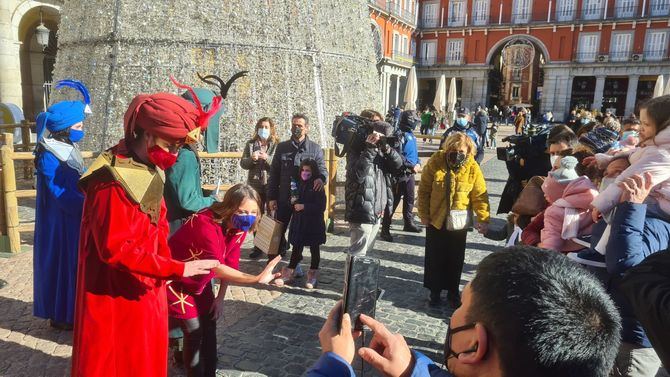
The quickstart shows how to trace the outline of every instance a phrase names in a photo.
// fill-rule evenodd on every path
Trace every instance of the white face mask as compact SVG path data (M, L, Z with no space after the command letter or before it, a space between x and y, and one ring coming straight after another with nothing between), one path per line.
M606 188L615 182L616 178L609 177L605 177L603 178L602 178L599 189L599 192L603 192Z
M551 156L550 157L550 162L553 170L554 167L556 162L556 161L561 157L557 155L553 155Z

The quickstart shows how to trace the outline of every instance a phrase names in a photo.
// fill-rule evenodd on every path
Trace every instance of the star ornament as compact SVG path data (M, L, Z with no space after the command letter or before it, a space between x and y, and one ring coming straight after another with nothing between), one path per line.
M194 307L194 305L186 301L188 299L189 295L184 294L183 292L177 293L171 285L167 286L173 294L177 297L177 301L174 302L169 305L180 305L181 307L182 314L186 313L185 309L185 305L187 305L191 307Z

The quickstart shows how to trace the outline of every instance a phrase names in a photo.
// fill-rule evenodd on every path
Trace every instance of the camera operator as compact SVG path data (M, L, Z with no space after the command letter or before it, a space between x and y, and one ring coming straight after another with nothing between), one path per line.
M352 140L347 154L345 191L346 205L345 219L350 225L350 246L349 253L353 255L364 255L371 249L377 234L385 207L392 204L393 198L391 188L391 175L397 173L403 165L403 161L399 153L390 146L387 140L393 133L393 128L390 124L383 122L381 114L373 110L364 110L360 116L373 122L366 138L358 137Z
M464 133L472 139L476 147L477 151L475 158L476 162L480 164L483 159L484 155L483 147L481 147L480 136L475 130L475 126L471 121L471 117L469 109L464 107L457 108L457 116L453 126L446 130L441 139L440 145L441 147L448 136L455 132L460 132Z

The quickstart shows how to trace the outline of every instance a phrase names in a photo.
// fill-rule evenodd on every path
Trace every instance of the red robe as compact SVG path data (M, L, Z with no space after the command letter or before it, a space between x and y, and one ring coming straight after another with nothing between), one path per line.
M171 259L167 242L168 228L165 205L162 201L158 224L151 224L149 216L140 210L140 206L127 195L120 183L111 179L104 173L90 178L85 190L86 194L81 229L76 299L72 376L167 376L168 332L165 280L183 275L184 263Z

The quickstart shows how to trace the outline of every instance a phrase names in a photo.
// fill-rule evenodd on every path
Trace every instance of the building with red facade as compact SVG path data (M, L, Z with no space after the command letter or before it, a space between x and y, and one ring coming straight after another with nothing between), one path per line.
M417 23L417 13L418 7L417 0L398 0L394 1L378 0L368 0L368 5L370 12L372 30L377 56L377 63L380 76L380 91L382 95L382 109L386 110L392 106L402 104L407 75L414 62L415 46L415 41L414 37Z
M488 105L531 105L534 113L552 110L557 120L562 120L571 108L612 109L619 116L631 114L640 102L650 97L658 75L670 73L668 54L670 26L670 0L420 0L419 6L418 28L415 33L417 42L416 63L418 70L420 104L432 104L440 75L457 78L460 102L465 106Z

